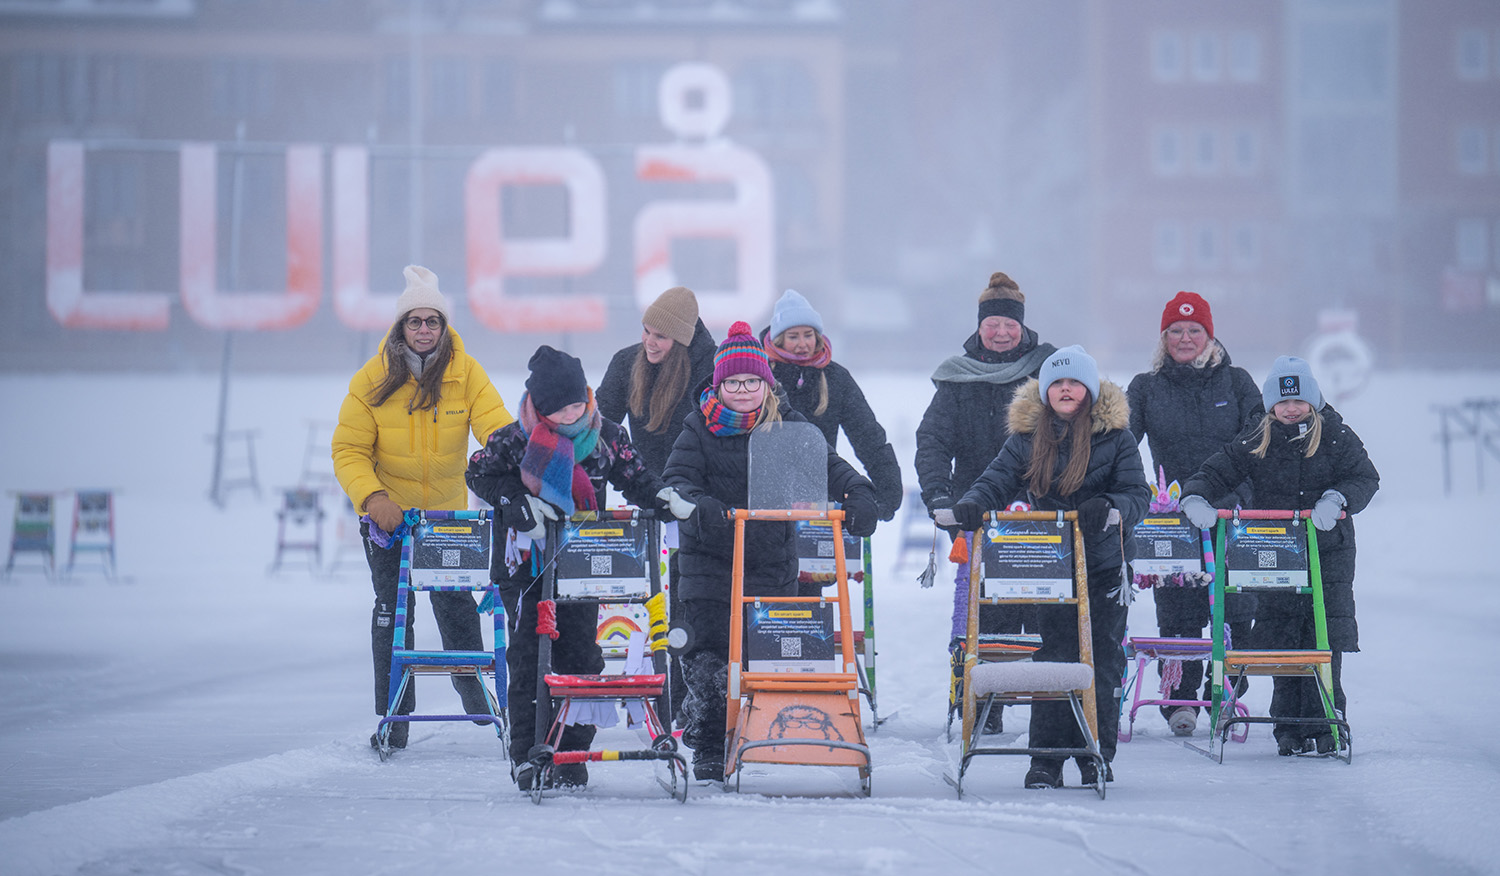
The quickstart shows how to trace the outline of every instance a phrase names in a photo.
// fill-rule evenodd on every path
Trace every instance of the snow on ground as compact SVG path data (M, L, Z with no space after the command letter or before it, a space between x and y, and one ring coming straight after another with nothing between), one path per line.
M296 566L268 575L276 541L275 490L298 482L310 423L334 418L347 375L242 378L232 386L230 428L256 428L261 497L240 489L222 511L207 500L218 383L212 376L0 376L0 485L11 491L105 487L117 490L120 582L108 582L92 568L52 583L30 567L0 582L0 702L0 874L437 872L482 866L527 873L578 865L612 873L810 871L893 873L961 867L1138 874L1206 867L1222 873L1485 873L1500 868L1500 756L1493 732L1500 710L1484 681L1500 612L1500 577L1486 559L1500 460L1489 460L1490 494L1476 491L1471 447L1455 455L1455 495L1445 498L1432 404L1500 395L1500 376L1383 373L1342 409L1383 474L1383 491L1360 518L1359 611L1363 649L1344 666L1355 745L1353 763L1278 757L1264 725L1219 765L1180 744L1151 710L1141 712L1133 742L1121 744L1107 801L1076 787L1054 792L1023 791L1024 758L984 758L971 767L962 801L942 779L958 757L944 730L951 583L919 590L915 562L896 567L902 527L887 523L875 537L879 707L890 719L872 734L874 797L860 799L853 770L752 766L739 795L695 786L685 806L669 800L644 764L596 764L588 790L532 803L513 788L494 731L472 725L417 724L410 748L383 764L366 745L373 723L368 643L369 585L359 551L343 550L332 574L314 576ZM931 390L923 375L869 375L862 384L909 466L914 428ZM458 705L446 682L424 680L418 702L426 710ZM1132 633L1155 634L1150 597L1132 606ZM1271 684L1255 680L1249 702L1263 715ZM519 398L520 375L496 376L508 401ZM631 745L625 730L601 732L600 745ZM1008 739L1025 728L1022 714L1007 714ZM435 641L429 614L419 622L418 641ZM0 532L10 533L11 497L0 510ZM58 515L65 545L72 499Z

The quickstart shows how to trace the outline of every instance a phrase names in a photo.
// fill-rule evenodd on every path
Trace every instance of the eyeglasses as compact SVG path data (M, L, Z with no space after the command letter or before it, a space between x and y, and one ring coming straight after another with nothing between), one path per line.
M443 325L443 320L441 316L432 316L425 319L413 316L407 318L404 322L405 328L415 331L425 326L430 329L435 331L441 329Z
M753 392L759 390L764 380L758 377L752 377L743 379L725 379L720 384L721 388L725 389L731 392Z

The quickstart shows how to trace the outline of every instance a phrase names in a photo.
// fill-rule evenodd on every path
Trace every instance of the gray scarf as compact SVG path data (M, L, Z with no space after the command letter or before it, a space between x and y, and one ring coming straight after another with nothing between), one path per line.
M425 366L426 358L418 354L408 346L403 345L402 352L410 372L414 379L420 380Z
M966 355L955 355L941 363L930 378L935 383L945 382L964 383L985 382L995 384L1006 384L1022 380L1032 375L1057 348L1049 343L1038 343L1036 347L1013 362L1001 363L985 363Z

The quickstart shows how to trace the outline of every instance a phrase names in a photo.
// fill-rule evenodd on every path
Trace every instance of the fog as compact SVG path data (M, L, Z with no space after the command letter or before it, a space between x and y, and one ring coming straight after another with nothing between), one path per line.
M1007 271L1028 295L1026 323L1057 345L1080 342L1124 376L1146 367L1164 303L1180 288L1200 292L1213 303L1218 337L1251 371L1335 333L1360 339L1356 354L1377 368L1500 365L1500 5L1472 0L1311 0L1259 4L989 0L388 0L384 2L11 0L0 4L0 218L1 371L348 371L375 349L408 262L433 268L454 305L453 325L486 366L517 369L539 342L576 351L596 380L612 351L636 339L642 307L673 282L695 288L717 336L737 317L763 326L781 289L798 288L821 312L840 361L855 368L924 369L957 351L976 323L975 302L992 271Z

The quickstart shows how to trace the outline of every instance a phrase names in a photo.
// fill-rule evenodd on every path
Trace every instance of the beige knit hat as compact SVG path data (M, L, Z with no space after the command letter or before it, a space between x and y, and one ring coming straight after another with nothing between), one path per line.
M680 285L664 291L646 310L642 319L643 324L685 346L690 345L694 336L699 315L698 303L692 290Z
M415 265L408 265L403 272L406 282L406 288L397 300L397 317L404 317L413 309L425 307L438 311L446 322L452 322L447 300L440 290L437 276L429 269Z

